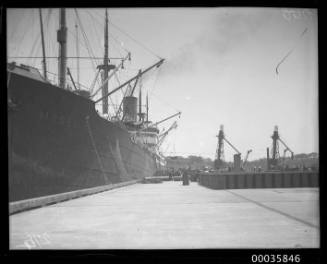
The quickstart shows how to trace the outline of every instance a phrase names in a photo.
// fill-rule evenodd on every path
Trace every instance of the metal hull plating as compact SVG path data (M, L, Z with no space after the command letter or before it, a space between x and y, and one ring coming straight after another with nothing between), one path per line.
M156 161L154 155L140 145L131 141L128 131L117 123L111 122L100 117L95 110L93 102L85 98L47 83L29 78L12 72L9 76L8 95L13 104L8 106L9 194L10 201L14 201L65 192L108 184L137 179L153 175L156 169Z

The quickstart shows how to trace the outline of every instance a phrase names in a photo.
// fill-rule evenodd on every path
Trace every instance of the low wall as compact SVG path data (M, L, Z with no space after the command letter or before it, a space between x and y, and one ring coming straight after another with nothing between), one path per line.
M132 180L134 181L120 182L122 183L112 184L79 190L75 191L40 197L23 200L13 202L9 203L9 214L13 214L18 212L35 208L68 200L84 196L102 192L113 189L137 183L143 180Z
M215 173L198 174L198 183L203 186L213 189L236 189L259 188L281 188L304 187L319 187L319 172L306 172L303 171L299 172L268 172L246 173L234 173L230 172L226 173Z

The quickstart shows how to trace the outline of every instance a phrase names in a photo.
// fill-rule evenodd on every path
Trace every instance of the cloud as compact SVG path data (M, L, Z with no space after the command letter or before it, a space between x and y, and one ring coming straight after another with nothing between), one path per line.
M160 74L163 77L171 77L182 76L186 74L193 74L199 69L204 69L207 67L215 67L222 71L228 62L228 55L247 41L255 37L256 33L268 22L272 14L270 9L265 11L254 9L228 9L219 11L214 15L206 29L198 35L190 42L177 49L166 61L161 67Z
M181 75L185 73L190 73L194 72L195 68L195 63L196 57L194 47L194 43L190 43L183 46L177 49L170 57L166 59L164 64L161 66L160 71L160 76L164 77L171 76Z

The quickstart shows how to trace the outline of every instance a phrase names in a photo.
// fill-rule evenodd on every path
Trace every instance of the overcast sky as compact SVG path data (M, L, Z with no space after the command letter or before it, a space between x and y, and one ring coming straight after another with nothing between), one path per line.
M131 51L133 60L125 65L131 69L119 75L122 79L130 77L140 68L145 68L158 60L158 56L166 59L165 63L158 69L144 77L142 82L144 91L148 91L150 98L150 120L157 121L180 110L182 115L178 122L178 128L170 133L162 147L162 151L168 155L200 155L214 159L217 145L217 135L220 125L223 124L227 139L243 153L243 158L248 148L253 150L249 160L266 156L266 147L271 147L274 126L278 125L281 137L295 153L318 152L318 76L317 11L312 9L248 8L173 8L125 9L109 9L110 56L117 57L125 56L124 49ZM8 56L41 56L38 9L9 9L7 15ZM103 9L79 9L79 14L95 56L103 57ZM58 9L42 9L45 28L47 56L57 56L56 31L58 27ZM75 12L70 8L67 12L69 32L68 56L76 56L75 27ZM81 83L89 87L95 75L90 63L81 60ZM81 32L80 35L80 56L88 55ZM41 68L40 60L14 60ZM225 143L225 157L227 161L232 160L233 150ZM56 60L49 58L49 72L57 72ZM69 60L68 65L76 79L76 60ZM276 66L291 49L290 55L280 65L276 75ZM159 127L167 129L174 120L172 120ZM112 100L117 103L121 94ZM110 90L118 85L112 82ZM120 63L113 59L111 63Z

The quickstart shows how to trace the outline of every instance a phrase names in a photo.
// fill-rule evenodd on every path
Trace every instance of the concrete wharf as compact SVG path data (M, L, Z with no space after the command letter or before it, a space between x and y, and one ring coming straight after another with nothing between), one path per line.
M222 189L216 190L204 187L195 182L191 182L189 186L183 186L181 181L165 181L157 184L146 184L138 183L46 206L10 215L10 249L158 249L251 248L319 248L320 244L319 219L319 187L293 188Z

